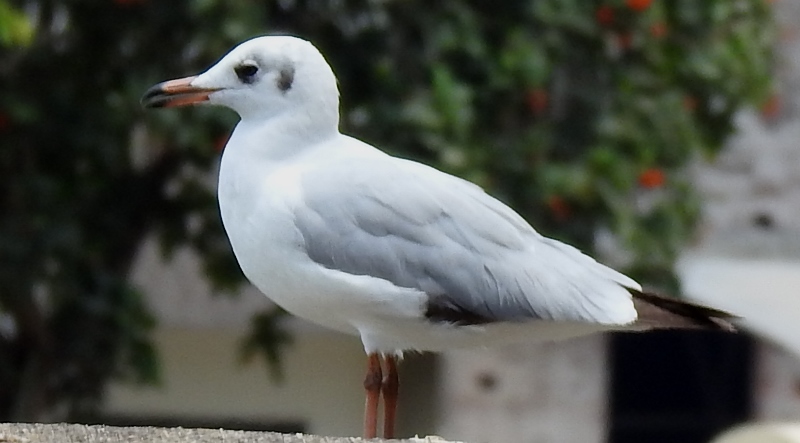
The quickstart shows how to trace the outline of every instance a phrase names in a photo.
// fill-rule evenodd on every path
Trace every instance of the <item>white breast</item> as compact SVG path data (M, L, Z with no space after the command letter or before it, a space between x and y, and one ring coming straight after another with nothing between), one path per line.
M324 162L308 161L321 153L311 150L281 161L258 158L237 146L224 152L220 170L218 196L223 223L238 262L246 277L269 298L291 313L330 328L349 333L357 333L365 318L373 318L383 314L403 312L410 316L419 314L424 294L407 294L409 290L394 287L391 283L364 276L356 276L321 267L307 256L302 236L294 224L293 209L302 203L301 182L304 174L313 174L314 167L324 167ZM388 306L385 300L402 291L405 296L393 298L401 305ZM327 146L327 152L336 151L336 146Z

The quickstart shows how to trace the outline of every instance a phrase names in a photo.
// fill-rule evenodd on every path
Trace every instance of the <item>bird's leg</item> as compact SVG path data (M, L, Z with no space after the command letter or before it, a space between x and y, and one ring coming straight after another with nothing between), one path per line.
M374 353L368 355L368 365L364 385L366 392L366 396L364 422L364 438L377 438L378 406L382 384L382 370L379 355Z
M385 357L386 369L386 373L382 383L382 390L384 402L384 439L390 439L394 438L394 429L398 396L399 382L396 357L391 355Z

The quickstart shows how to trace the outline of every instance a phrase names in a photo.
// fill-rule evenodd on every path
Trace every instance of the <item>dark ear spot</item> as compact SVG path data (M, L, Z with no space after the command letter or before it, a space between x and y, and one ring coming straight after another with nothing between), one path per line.
M280 90L285 92L291 89L294 79L295 71L292 66L288 66L281 69L277 81L277 85Z

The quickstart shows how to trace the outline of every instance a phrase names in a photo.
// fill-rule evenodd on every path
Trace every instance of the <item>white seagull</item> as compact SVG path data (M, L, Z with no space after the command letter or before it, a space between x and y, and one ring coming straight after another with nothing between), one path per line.
M227 106L241 117L222 154L218 190L222 220L237 260L247 278L273 301L295 315L336 330L359 335L368 356L364 437L377 435L378 403L381 392L384 398L384 437L393 438L398 383L396 365L404 350L437 351L460 347L549 341L609 330L642 330L652 328L693 327L732 330L725 312L643 292L639 283L603 265L569 245L541 236L516 212L471 183L416 162L393 157L368 144L339 132L339 97L336 77L320 52L310 42L291 36L262 36L240 44L203 74L156 84L146 92L141 102L148 108L171 107L205 103Z

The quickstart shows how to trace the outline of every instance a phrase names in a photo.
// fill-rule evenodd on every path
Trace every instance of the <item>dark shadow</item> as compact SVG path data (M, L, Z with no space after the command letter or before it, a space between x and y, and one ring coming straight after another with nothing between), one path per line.
M642 334L614 334L611 340L611 377L609 443L705 443L721 431L750 417L752 409L753 355L753 341L748 335L693 331L661 331Z

